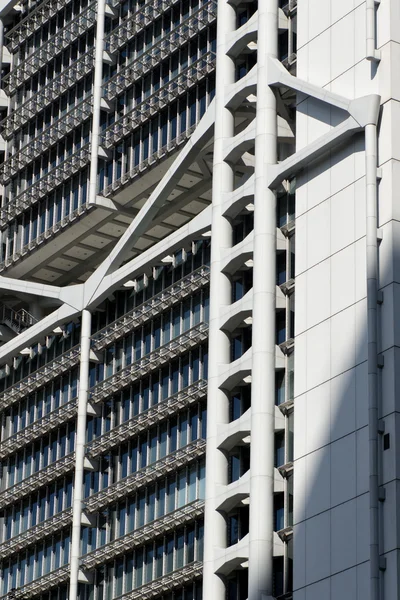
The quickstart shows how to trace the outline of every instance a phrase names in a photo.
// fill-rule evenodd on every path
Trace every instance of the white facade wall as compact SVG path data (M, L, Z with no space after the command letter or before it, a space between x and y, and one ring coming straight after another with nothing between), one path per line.
M296 229L296 306L295 417L294 599L370 600L370 543L368 427L366 276L366 203L364 135L360 134L301 173L297 180ZM379 416L384 420L384 433L390 434L390 447L383 451L383 438L379 439L379 484L387 498L379 504L381 599L398 598L398 566L396 434L396 293L396 266L398 262L396 246L397 206L395 187L398 165L396 155L398 95L396 91L399 13L397 3L383 0L377 8L377 46L381 51L381 62L366 61L366 1L311 1L298 3L298 77L352 99L373 93L381 96L381 121L379 125L378 159L382 178L378 188L379 208L379 289L383 291L383 303L378 309L378 352L384 353L384 367L379 370L378 385ZM330 109L318 101L299 98L297 117L297 147L302 148L344 119L339 111Z

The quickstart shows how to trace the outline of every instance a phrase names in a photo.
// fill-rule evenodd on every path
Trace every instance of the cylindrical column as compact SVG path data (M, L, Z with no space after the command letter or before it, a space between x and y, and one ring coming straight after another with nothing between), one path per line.
M379 532L378 461L378 366L377 362L378 352L377 302L378 280L377 199L377 128L375 124L368 124L365 129L366 181L366 226L367 278L367 305L368 355L367 359L368 371L369 442L369 461L370 465L369 478L370 518L370 594L371 600L378 600L380 596L379 591Z
M78 408L77 417L75 453L75 468L73 498L73 518L71 544L70 567L70 587L69 600L77 600L78 594L78 581L80 550L81 526L81 519L83 503L83 488L85 445L86 431L87 409L89 382L89 366L91 323L91 313L87 310L82 310L81 335L81 347L79 381Z
M276 194L268 188L268 166L277 163L277 119L275 94L268 85L268 57L277 57L278 15L278 0L264 0L259 3L258 14L257 102L255 156L254 246L253 287L253 326L252 349L253 355L252 376L251 423L250 502L249 554L249 589L248 600L259 600L272 594L274 454L275 366L275 318L276 294Z
M217 447L217 429L219 423L227 423L229 419L229 404L227 396L219 387L218 377L220 365L229 364L230 354L230 343L228 337L220 329L220 321L221 307L231 304L231 287L228 277L221 272L221 259L225 250L232 246L232 229L230 223L222 214L223 193L233 191L234 177L232 168L223 159L224 153L224 141L234 135L234 118L230 111L226 109L224 100L227 86L235 82L235 69L233 61L226 55L226 34L236 29L236 13L226 0L219 0L218 5L216 92L215 98L216 108L214 146L212 197L212 238L210 276L209 370L208 375L207 436L205 523L203 589L203 600L225 600L226 595L224 582L215 574L215 550L226 546L227 536L226 523L222 515L216 511L216 487L227 483L228 469L226 457Z
M366 56L367 60L374 61L379 61L380 56L379 52L376 47L376 0L366 0Z
M103 67L104 41L105 8L106 4L106 0L98 0L97 9L96 41L95 50L95 65L93 91L93 105L92 120L91 143L91 150L89 188L89 203L94 204L96 200L97 190L98 151L99 145L102 90Z

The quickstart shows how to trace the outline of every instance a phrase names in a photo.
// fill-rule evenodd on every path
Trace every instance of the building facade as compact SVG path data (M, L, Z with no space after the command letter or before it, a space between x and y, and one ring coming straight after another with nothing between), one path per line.
M396 132L399 8L394 0L76 0L0 1L1 110L0 171L0 600L270 600L390 600L399 596L397 505L397 282L395 181L398 174Z

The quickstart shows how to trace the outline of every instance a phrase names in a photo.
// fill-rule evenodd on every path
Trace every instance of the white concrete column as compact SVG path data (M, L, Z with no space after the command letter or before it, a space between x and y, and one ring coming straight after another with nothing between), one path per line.
M268 85L268 56L277 57L278 15L278 0L263 0L258 7L258 55L257 106L255 152L254 252L253 281L253 331L252 342L253 354L252 377L251 428L249 563L249 589L248 600L261 600L272 595L273 518L274 456L275 361L276 245L276 195L268 187L268 166L277 162L277 120L275 95Z
M374 122L365 127L366 186L366 209L367 295L368 351L368 400L369 422L369 488L370 510L370 600L380 600L379 544L379 509L378 450L379 446L378 421L378 319L377 311L378 307L378 246L377 231L378 223L377 200L377 128Z
M220 329L220 321L221 307L231 304L231 285L228 277L221 272L220 263L224 250L232 246L232 228L229 222L221 213L223 194L233 190L234 180L233 169L223 160L225 140L234 135L234 119L230 111L226 109L224 99L227 86L235 82L235 67L233 62L226 54L225 36L236 29L236 16L235 11L226 0L219 0L218 7L216 93L215 99L216 106L213 171L212 200L212 238L210 280L209 366L208 373L206 484L203 591L203 600L225 600L226 595L224 582L215 574L214 561L216 548L226 547L227 532L225 518L216 511L216 486L228 483L228 464L225 456L217 447L216 437L218 424L229 422L229 402L225 393L220 389L218 380L219 366L230 362L230 340Z
M79 381L78 407L77 418L75 450L75 468L73 498L73 516L70 563L70 585L69 600L77 600L78 594L78 585L79 563L81 548L80 542L81 532L81 520L83 504L83 489L84 463L86 431L87 409L89 382L89 361L91 326L91 313L87 310L82 310L81 335L81 347Z
M93 91L93 106L92 121L91 144L90 174L89 177L89 204L95 204L97 193L97 181L98 157L100 130L101 101L103 93L102 89L103 67L104 43L104 36L105 14L106 0L98 0L97 7L97 20L96 31L95 54L95 65Z

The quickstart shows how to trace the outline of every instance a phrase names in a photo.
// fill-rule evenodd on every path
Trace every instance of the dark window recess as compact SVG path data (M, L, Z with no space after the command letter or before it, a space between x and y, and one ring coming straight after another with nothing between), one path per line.
M229 457L229 483L236 481L245 473L249 470L250 466L250 446L241 446L231 453Z
M383 448L384 450L388 450L390 447L390 435L389 433L385 433L383 437Z
M278 345L286 341L286 314L285 310L281 310L276 312L276 342Z
M274 496L274 530L277 531L283 530L285 526L284 521L284 493L279 493Z
M276 273L277 279L277 285L280 285L286 282L287 278L286 265L286 252L278 252L277 255L277 269Z
M285 402L285 370L280 370L275 372L275 404L278 406Z
M248 534L249 530L249 507L240 508L228 517L228 546L231 546L235 544Z
M232 232L232 241L234 246L242 241L254 228L254 213L252 212L240 216L238 220L233 223Z
M285 464L285 436L284 431L275 433L275 467L279 467Z
M231 360L234 361L240 358L251 346L252 336L252 332L251 327L246 327L238 333L232 337L231 342Z
M230 421L233 421L239 418L247 411L251 404L251 387L249 384L248 386L244 386L230 397Z
M241 272L233 278L232 285L232 302L235 302L239 300L252 288L253 284L253 270L249 269Z
M284 594L284 564L283 557L275 557L273 560L273 593L274 597L278 597Z

